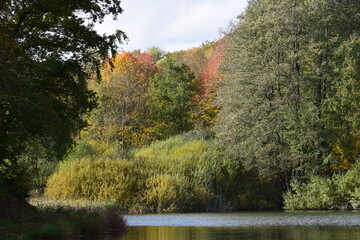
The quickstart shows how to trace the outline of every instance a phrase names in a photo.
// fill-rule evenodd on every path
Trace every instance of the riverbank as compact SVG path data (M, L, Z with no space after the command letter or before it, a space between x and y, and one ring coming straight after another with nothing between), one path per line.
M26 215L4 217L0 216L0 232L1 240L30 239L65 239L69 237L83 236L90 237L94 237L112 235L121 236L126 230L126 223L124 219L117 210L109 206L92 204L87 206L83 205L74 206L69 204L56 204L52 201L48 201L39 198L30 200L30 205L26 206L29 210Z

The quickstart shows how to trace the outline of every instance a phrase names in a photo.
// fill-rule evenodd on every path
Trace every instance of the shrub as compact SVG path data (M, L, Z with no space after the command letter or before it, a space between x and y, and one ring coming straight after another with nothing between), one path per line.
M136 196L136 194L145 183L142 178L140 169L135 169L133 162L125 160L111 160L103 159L93 160L85 158L78 161L60 163L59 169L56 173L52 175L48 181L46 191L46 195L54 199L76 199L105 200L111 200L125 204L130 204Z
M236 200L236 195L240 189L241 181L243 173L240 163L231 159L227 153L219 147L216 141L201 138L192 140L194 138L187 139L189 133L183 135L177 136L161 142L154 143L147 147L142 148L134 152L134 158L143 160L145 165L150 169L152 178L147 183L149 186L156 187L156 189L149 189L146 193L147 202L149 199L149 194L151 193L151 203L154 204L154 200L160 193L165 191L160 189L164 189L171 176L174 182L178 182L183 188L181 191L191 196L191 201L184 201L188 204L186 210L188 211L219 210L223 208L222 203L228 204L229 201ZM228 200L221 202L216 200L224 198ZM185 208L177 206L173 208L185 210ZM175 185L168 188L174 189ZM185 191L184 186L188 186Z
M343 202L348 202L352 204L352 207L357 209L360 208L360 158L353 166L351 170L350 170L343 176L339 175L334 178L337 183L338 187L338 193L341 198L342 198Z
M293 210L306 209L331 209L335 208L336 204L336 187L331 179L329 178L317 176L312 176L307 184L303 184L298 181L292 181L291 186L293 192L289 192L285 193L284 197L284 201L285 209Z
M191 209L192 202L193 198L193 192L188 179L183 176L177 175L173 175L166 174L162 175L159 175L149 178L146 185L148 190L146 190L144 198L147 204L151 207L157 212L171 212L182 211Z
M336 174L331 177L311 176L308 182L302 184L299 180L294 180L291 185L291 191L286 192L284 195L284 208L289 210L312 209L331 209L348 208L357 208L360 204L360 181L359 177L360 173L360 161L357 161L349 171L343 175L341 174Z

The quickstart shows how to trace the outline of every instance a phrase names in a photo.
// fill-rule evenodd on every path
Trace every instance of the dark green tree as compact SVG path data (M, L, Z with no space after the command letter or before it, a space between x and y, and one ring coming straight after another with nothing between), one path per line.
M125 36L123 32L117 31L113 36L99 35L93 28L96 23L101 23L106 15L111 14L115 17L122 12L120 5L120 0L66 0L62 1L52 0L1 0L0 5L0 188L7 190L15 195L22 195L27 192L16 187L16 183L22 183L18 177L21 172L18 160L20 155L26 154L27 145L34 139L38 139L43 142L42 146L59 159L73 143L73 138L86 124L83 117L96 106L96 100L94 93L87 88L87 78L95 73L99 73L99 67L110 51L115 53L118 42L122 41Z
M193 104L191 100L195 93L195 86L194 75L185 64L177 64L172 60L171 56L167 56L162 61L160 65L162 69L150 82L149 97L150 95L151 109L152 115L157 127L160 131L160 135L164 138L190 130L192 127L192 123L190 111Z

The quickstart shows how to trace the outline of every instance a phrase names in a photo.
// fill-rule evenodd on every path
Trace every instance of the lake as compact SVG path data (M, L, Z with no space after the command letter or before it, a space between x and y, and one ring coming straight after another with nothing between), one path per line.
M135 215L125 215L129 227L126 235L120 240L200 240L204 239L213 240L286 240L303 240L308 239L325 240L349 240L360 239L360 212L316 211L306 211L302 212L254 212L232 213L207 213L185 214L157 214Z

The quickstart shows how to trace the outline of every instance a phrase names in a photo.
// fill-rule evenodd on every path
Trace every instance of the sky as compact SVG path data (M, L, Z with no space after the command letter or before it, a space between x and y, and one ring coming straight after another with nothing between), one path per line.
M119 29L125 32L129 39L128 44L122 44L121 49L127 51L140 50L145 51L148 47L157 46L169 52L188 49L194 47L200 46L201 42L217 40L220 35L220 29L226 29L230 21L236 21L237 16L244 11L247 4L247 0L122 0L122 7L125 11L119 16L117 21L113 21L111 17L107 17L104 23L95 27L98 32L110 34Z

